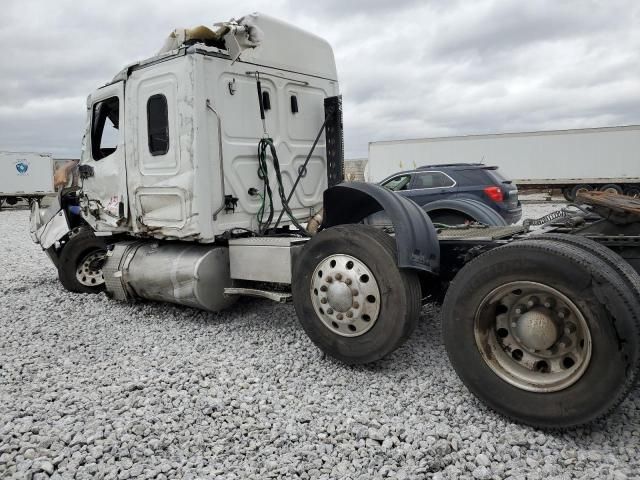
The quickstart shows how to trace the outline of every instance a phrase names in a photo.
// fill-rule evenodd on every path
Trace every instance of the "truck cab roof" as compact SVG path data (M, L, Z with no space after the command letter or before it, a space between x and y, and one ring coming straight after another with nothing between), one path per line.
M126 79L131 71L177 56L196 53L230 58L231 60L253 65L274 68L285 72L293 72L317 77L338 82L333 50L327 41L294 25L279 20L262 13L256 12L228 22L218 23L211 27L198 27L191 29L175 29L160 52L152 57L129 65L119 72L110 83ZM203 30L211 36L220 31L220 39L213 42L202 34ZM223 34L230 27L236 29Z

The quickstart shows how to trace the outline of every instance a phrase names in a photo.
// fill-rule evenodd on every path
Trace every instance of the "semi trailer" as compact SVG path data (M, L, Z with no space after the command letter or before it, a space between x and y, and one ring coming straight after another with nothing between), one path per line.
M521 422L548 428L573 427L606 415L623 400L636 381L640 364L640 210L638 201L621 196L584 198L592 207L575 207L517 226L489 227L475 224L437 230L424 210L411 201L375 184L344 181L341 102L332 48L323 39L263 14L253 14L214 26L175 30L157 56L130 65L87 98L87 119L78 174L81 183L32 205L31 234L56 266L61 284L71 292L95 293L104 291L116 301L165 301L212 311L230 308L240 296L257 296L280 302L291 301L302 328L316 345L330 356L348 364L372 363L396 350L414 331L424 302L440 301L444 343L454 368L470 390L493 409Z
M1 151L0 156L0 209L3 204L15 205L21 199L27 200L42 197L54 193L53 160L51 154L46 154L27 152L13 152Z
M640 197L640 125L629 126L461 136L370 142L369 147L369 156L367 168L368 181L377 182L399 171L418 168L423 165L459 163L483 163L496 166L523 191L534 189L560 189L568 201L574 201L580 192L598 190Z

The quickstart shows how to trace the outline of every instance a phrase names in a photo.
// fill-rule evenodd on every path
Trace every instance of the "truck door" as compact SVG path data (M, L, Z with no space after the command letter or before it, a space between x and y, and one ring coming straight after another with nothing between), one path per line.
M83 182L83 192L88 200L90 210L98 215L97 223L108 229L121 226L126 222L128 210L124 139L124 82L121 81L104 87L92 94L88 101L89 115L89 122L81 164L90 167Z

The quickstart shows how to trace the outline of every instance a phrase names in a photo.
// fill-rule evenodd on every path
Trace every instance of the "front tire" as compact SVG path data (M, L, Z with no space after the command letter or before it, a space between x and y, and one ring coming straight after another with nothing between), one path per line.
M627 279L600 258L579 247L554 241L524 240L495 249L476 258L459 272L449 288L442 309L443 333L446 349L454 368L467 387L491 408L522 423L544 428L567 428L590 422L605 415L622 401L635 383L639 368L640 304L637 292L629 287Z
M416 326L421 308L421 289L418 275L413 271L401 270L397 267L396 246L393 238L376 228L366 225L340 225L320 232L305 245L294 266L293 301L298 318L303 328L312 341L326 354L348 364L362 364L379 360L399 347L409 336Z
M84 228L78 228L73 231L68 241L64 244L57 263L59 279L65 289L75 293L98 293L106 289L102 270L107 252L107 244L102 238L96 237L92 231Z

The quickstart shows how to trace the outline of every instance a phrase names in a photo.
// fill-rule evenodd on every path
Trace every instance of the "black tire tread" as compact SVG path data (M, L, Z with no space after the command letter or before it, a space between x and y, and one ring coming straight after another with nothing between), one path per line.
M96 237L90 229L81 227L73 230L69 239L62 248L57 266L58 270L58 278L65 289L74 293L98 293L104 290L104 284L97 287L89 287L79 284L75 276L76 264L79 259L89 251L107 247L106 243L102 238Z
M624 307L632 314L635 330L635 341L636 347L640 336L640 303L636 291L629 288L629 279L621 271L614 267L605 259L580 245L555 240L538 238L534 240L524 239L492 250L481 255L470 262L461 270L453 281L446 295L442 310L444 320L448 309L455 300L465 283L461 280L468 271L502 256L507 250L529 246L552 255L560 255L590 274L592 278L596 276L612 285L624 303ZM601 411L584 421L575 422L574 424L552 425L524 418L519 418L500 412L513 420L540 428L559 430L570 428L605 417L621 403L636 383L640 364L640 355L636 355L635 362L630 368L623 387L618 391L614 400L607 405L605 410ZM443 334L447 348L447 353L460 377L467 387L482 399L482 394L478 394L465 380L458 367L452 358L447 343L447 322L443 321ZM487 401L490 406L497 409Z
M392 344L388 345L386 351L380 355L375 355L375 358L365 360L340 357L340 361L349 364L356 364L369 363L379 359L390 353L402 345L416 328L421 309L421 286L418 275L414 271L402 269L397 269L402 280L409 310L406 313L407 321L404 322L403 329L396 341ZM340 233L346 237L353 234L355 228L362 233L376 242L379 246L385 250L394 263L397 263L397 249L395 239L380 229L369 225L355 224L347 224L331 227L331 231ZM314 237L304 247L312 246L315 239L316 243L321 237ZM294 295L294 305L297 301Z
M534 236L530 236L525 240L549 240L556 241L576 246L592 254L597 256L620 274L625 280L630 288L637 294L640 302L640 274L623 258L618 254L610 249L592 239L578 235L555 233L551 233Z

